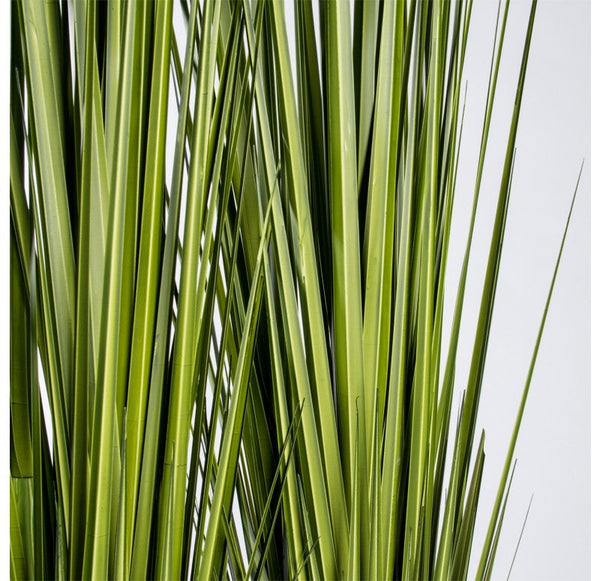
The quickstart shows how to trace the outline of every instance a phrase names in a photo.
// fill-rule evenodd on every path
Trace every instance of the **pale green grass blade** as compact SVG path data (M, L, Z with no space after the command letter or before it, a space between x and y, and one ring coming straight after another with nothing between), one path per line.
M104 104L105 118L106 149L109 166L109 172L112 173L118 118L119 96L119 87L123 49L123 27L125 3L113 2L107 2L106 40L106 61L104 73L104 92L105 100Z
M24 187L22 169L23 163L21 153L22 145L18 141L18 130L11 110L10 129L10 204L11 222L14 228L15 242L18 258L23 276L28 286L29 259L31 239L29 209Z
M123 59L121 72L123 76L120 86L120 99L126 86L131 88L131 95L125 108L121 102L119 109L119 119L117 143L113 152L116 162L112 169L114 175L116 171L116 188L126 188L126 193L124 210L125 214L121 263L120 303L118 337L116 388L116 412L115 433L119 432L122 419L122 411L126 405L127 385L129 374L137 263L140 240L140 216L143 181L142 169L144 165L145 151L145 140L148 133L148 102L150 98L150 51L152 7L150 3L143 2L137 4L135 12L135 33L133 37L131 70ZM118 494L113 493L113 520L116 510L116 501ZM122 134L122 128L126 128L127 134ZM120 457L116 448L116 460ZM131 75L130 79L125 78L127 74ZM128 117L123 117L126 110Z
M31 412L33 480L33 556L33 570L34 578L40 579L52 574L48 567L51 557L48 550L48 523L44 518L43 445L42 424L43 420L42 416L40 390L37 368L37 336L36 317L29 315L28 346L29 354L28 358L30 386L29 393L29 404ZM37 308L37 281L35 247L32 238L29 273L29 314L35 313Z
M52 311L53 298L48 274L48 259L42 239L47 238L43 205L39 203L39 192L36 186L40 183L40 160L32 153L37 150L34 127L30 127L30 133L25 135L25 141L29 163L30 196L32 201L29 226L28 230L31 236L29 247L30 255L28 259L29 305L29 312L36 314L29 317L29 352L28 361L31 386L37 386L39 392L36 347L39 343L54 433L54 448L55 458L53 478L47 482L49 488L51 481L56 481L57 485L50 495L54 504L56 494L58 502L58 510L63 512L64 518L68 518L70 507L70 500L68 492L70 485L69 443L68 439L69 427L66 411L65 393L62 388L59 369L60 363L58 340L56 335L55 316ZM41 446L45 454L46 438L45 431L39 430L44 435L32 440L32 446ZM34 430L34 417L32 416L32 430ZM33 242L34 233L36 242L35 249ZM53 530L53 526L48 525L48 530ZM46 556L50 555L51 551L47 549ZM29 398L34 397L30 389ZM50 544L48 535L45 541ZM32 114L29 110L30 119Z
M325 4L326 26L325 39L328 136L329 197L331 208L331 222L333 277L333 334L337 415L341 457L347 499L362 513L361 517L355 516L354 534L361 537L361 553L368 553L368 526L360 527L359 522L368 522L368 479L362 477L355 482L361 487L354 490L352 483L359 466L368 465L366 433L371 433L365 419L371 408L366 404L363 382L363 369L361 277L356 156L355 114L350 29L350 7L348 1L342 0ZM359 556L359 551L357 547L349 556L349 562L357 568L346 573L355 577L360 570Z
M125 534L126 522L126 515L125 498L128 489L127 472L127 465L128 443L126 435L127 415L127 409L125 409L123 417L120 438L121 439L119 484L118 488L119 494L117 512L117 519L115 537L115 553L111 576L120 581L128 578L129 560L126 556Z
M306 575L310 569L309 579L322 579L323 575L318 567L317 558L317 549L319 542L319 538L313 540L312 526L310 520L304 492L301 482L300 477L298 477L298 487L301 504L302 513L304 520L305 531L307 544L305 552L305 557L301 563L294 577L298 577L302 571L306 568ZM307 562L311 566L307 567Z
M434 581L440 581L449 578L450 569L452 562L453 551L457 534L454 525L454 517L456 510L457 501L458 478L451 478L449 483L450 489L446 499L446 504L443 516L441 535L438 546L438 549L434 571ZM463 396L458 414L456 434L456 441L458 438L458 433L462 419L462 407L464 400ZM453 454L451 470L453 475L456 471L457 456ZM447 442L447 434L445 439Z
M368 568L368 577L374 579L383 577L383 564L382 511L381 501L382 485L381 480L382 440L379 434L379 401L377 396L372 424L371 445L372 452L370 471L370 537Z
M168 579L169 573L172 569L173 550L172 541L174 520L173 507L174 462L172 462L170 467L169 474L167 496L168 500L166 521L165 542L163 546L158 565L157 570L159 574L159 578ZM171 453L174 454L173 446L171 446Z

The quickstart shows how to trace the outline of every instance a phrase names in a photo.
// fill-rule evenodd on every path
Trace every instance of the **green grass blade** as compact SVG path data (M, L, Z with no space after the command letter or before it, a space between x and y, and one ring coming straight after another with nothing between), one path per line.
M185 492L187 453L187 439L191 418L193 395L191 374L195 358L195 319L197 292L197 259L199 255L201 227L209 184L210 174L207 164L207 149L210 127L216 52L215 23L218 22L221 3L211 1L206 4L203 16L202 46L200 56L199 82L196 92L194 135L191 150L192 163L188 185L188 196L184 231L182 271L173 359L172 382L169 403L167 430L167 441L174 441L174 454L175 472L173 492L174 496L175 517L173 541L173 569L168 577L178 577L181 565L183 526L182 508L185 502ZM160 495L158 548L160 553L164 543L164 526L167 503L167 472L170 462L166 459Z
M490 551L488 562L482 579L486 580L490 579L496 554L506 508L509 496L513 478L516 467L516 460L514 461L511 473L499 518ZM518 543L517 548L518 550ZM510 577L510 570L509 575Z
M528 395L544 328L555 284L574 205L583 167L582 163L573 195L554 270L536 340L517 414L498 489L483 548L478 570L478 576L482 575L486 565L499 512L513 456Z
M180 113L178 119L171 189L171 199L169 204L160 279L160 285L154 337L154 347L147 407L147 416L157 418L161 416L162 392L165 379L169 372L166 362L170 333L170 319L174 291L174 280L177 249L179 217L180 213L186 130L188 126L188 103L190 98L194 41L197 18L198 0L193 0L191 8L191 24L188 32L185 61L180 101ZM154 495L161 423L147 422L145 428L138 502L139 506L148 506ZM151 511L137 511L131 565L131 575L135 578L147 578L148 557L152 515Z
M165 187L165 164L166 126L168 103L169 61L171 38L172 0L155 4L155 36L152 63L152 73L148 131L140 238L140 242L131 343L131 360L136 363L130 367L127 397L127 439L129 449L127 459L127 489L125 507L126 528L124 532L125 558L129 562L133 537L147 404L158 296L158 288L162 238L163 194Z
M402 85L404 2L386 1L383 8L381 40L378 66L381 70L378 80L373 126L373 147L369 175L363 263L365 282L363 344L364 360L366 433L371 433L370 422L373 415L375 393L379 393L380 409L384 409L387 390L391 317L393 245L397 163Z
M328 137L329 194L331 207L331 221L333 276L333 332L338 426L342 464L347 499L353 499L352 503L364 513L362 520L366 522L368 504L360 499L368 497L367 479L360 477L361 490L353 490L352 482L358 466L368 462L365 431L370 434L369 424L365 422L365 415L371 412L366 402L363 384L362 311L356 155L355 115L351 51L349 3L343 0L326 4L326 79ZM368 545L368 527L357 527L355 533L361 532L361 550L366 553Z
M499 195L482 296L465 400L464 414L458 444L459 461L458 465L461 482L465 482L468 469L483 375L498 275L507 211L515 143L525 78L537 3L537 0L533 0L531 9L514 106ZM459 484L459 497L463 497L464 484Z
M221 513L229 514L231 506L236 463L239 452L242 425L244 417L252 353L264 279L264 271L259 267L254 274L242 340L233 385L233 395L223 433L215 486L205 545L199 564L199 570L194 572L194 578L208 579L220 564L223 547L223 532L221 528ZM266 242L270 228L270 221L267 214L261 242L261 248Z

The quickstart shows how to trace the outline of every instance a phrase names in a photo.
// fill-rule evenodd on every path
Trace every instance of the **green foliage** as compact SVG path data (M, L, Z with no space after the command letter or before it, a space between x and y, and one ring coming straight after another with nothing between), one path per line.
M289 578L466 579L484 467L484 435L475 431L509 200L519 116L536 7L533 0L505 157L470 369L453 442L449 437L457 350L473 232L509 6L499 11L470 225L446 357L441 352L446 267L461 135L461 94L472 1L370 0L294 1L294 36L285 23L293 8L278 0L174 0L105 2L12 0L10 178L11 325L10 578L136 579ZM490 578L510 485L508 476L556 274L555 269L476 578Z

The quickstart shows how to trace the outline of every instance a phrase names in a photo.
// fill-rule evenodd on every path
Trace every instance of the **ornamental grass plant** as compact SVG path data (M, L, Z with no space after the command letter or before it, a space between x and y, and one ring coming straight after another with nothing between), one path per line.
M85 2L78 0L13 0L11 10L10 147L10 511L10 572L13 579L466 579L490 579L510 488L514 451L569 221L568 215L550 284L519 407L508 449L491 515L477 511L485 460L485 436L476 426L507 217L520 112L538 0L532 2L516 87L497 85L510 1L499 3L494 40L468 236L453 309L445 304L445 281L464 108L463 72L473 0L324 0L178 0ZM493 228L466 384L455 383L456 361L477 206L497 89L515 93ZM469 570L476 518L489 522L481 553ZM444 320L451 321L447 350L441 349Z

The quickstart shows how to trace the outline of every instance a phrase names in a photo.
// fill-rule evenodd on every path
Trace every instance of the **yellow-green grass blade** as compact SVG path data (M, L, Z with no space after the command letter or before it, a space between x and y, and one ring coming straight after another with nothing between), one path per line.
M478 577L483 574L488 559L494 531L497 525L498 516L510 469L526 403L529 392L541 341L557 276L570 222L583 167L582 163L572 199L553 273L537 336L519 406L500 481L486 536L478 569Z
M130 253L129 237L135 228L131 223L134 215L131 198L137 199L137 195L128 195L135 154L135 140L128 140L131 117L135 118L135 103L140 98L134 83L134 62L139 54L139 37L143 32L144 15L139 4L128 4L124 30L124 51L121 88L119 95L120 111L117 131L114 163L112 167L109 221L112 226L107 241L104 286L99 346L98 371L93 410L94 414L91 449L91 477L88 500L87 526L82 573L83 577L105 577L108 573L109 554L113 548L114 537L107 533L116 526L116 519L111 521L111 512L115 518L118 499L117 489L113 487L112 472L115 450L115 436L121 409L117 401L123 380L119 384L120 362L119 338L122 329L127 323L121 319L122 306L127 302L127 296L122 299L122 291L127 295L127 279L131 277L131 273L123 275L126 262L125 246Z
M424 520L420 515L422 498L427 492L427 465L431 447L429 429L432 419L431 411L434 403L435 387L432 383L432 343L434 308L434 277L435 227L439 150L439 138L438 129L441 105L440 90L440 45L433 42L426 97L427 104L426 131L421 192L419 233L420 247L420 265L419 269L417 339L415 370L411 408L409 477L408 483L403 565L403 575L410 575L409 562L413 560L417 567L422 557L417 551L417 543L423 532L419 529ZM441 19L440 6L434 4L432 17L433 37L440 39Z
M126 436L128 443L127 468L127 487L125 505L126 524L124 533L125 557L129 564L133 536L147 403L158 295L158 289L162 239L163 195L165 184L165 158L169 76L169 61L171 38L172 0L155 3L155 30L152 63L150 105L148 115L147 141L139 250L131 347L131 360L135 363L130 366L127 397L127 421Z
M316 507L313 513L317 535L320 539L317 550L323 559L322 566L326 575L334 576L338 575L333 542L333 524L330 519L329 511L343 511L340 534L340 542L347 543L347 533L346 507L343 495L340 500L343 489L343 482L341 478L341 467L339 463L339 488L335 489L337 501L335 506L329 506L328 499L333 499L333 488L328 491L318 433L316 410L313 403L301 336L300 323L296 309L297 302L292 276L281 202L276 189L273 204L273 216L275 240L275 255L277 259L278 275L281 279L281 297L288 350L291 351L293 371L292 385L295 391L295 402L303 402L307 409L303 414L303 451L306 456L306 473L311 483L309 505Z
M114 548L114 555L111 576L120 581L128 578L129 561L126 556L125 535L126 518L125 511L125 496L127 492L128 485L126 468L127 464L128 444L125 427L127 423L127 408L124 411L120 436L121 442L119 467L120 471L119 475L117 517Z
M106 149L109 166L109 173L112 173L118 118L119 96L119 87L123 49L123 39L122 32L124 19L125 3L115 2L107 2L106 36L106 49L104 79L104 101L106 144Z
M160 553L157 570L160 579L168 579L173 566L172 562L173 556L173 548L172 541L174 521L173 489L174 479L174 463L171 462L169 473L167 496L168 502L166 520L165 542ZM173 444L171 447L171 454L175 453Z
M367 464L369 456L366 439L370 424L364 418L372 412L366 400L371 401L370 392L365 393L363 381L362 307L356 154L355 115L350 30L350 6L346 0L326 3L325 11L326 31L325 38L328 139L329 196L331 208L331 223L333 278L333 333L336 399L341 458L347 499L352 499L352 506L362 514L352 516L354 527L350 534L350 544L360 538L360 546L350 550L348 576L368 575L366 560L361 563L359 555L368 553L369 536L368 521L368 478L358 476L358 467ZM355 488L351 483L357 474Z
M37 307L37 283L36 260L34 240L32 239L29 263L29 302L28 355L30 388L29 392L31 417L32 456L33 498L33 521L35 525L33 529L33 570L34 578L40 579L50 574L48 566L50 559L48 548L48 523L44 517L44 483L43 446L45 437L42 433L42 417L40 388L37 370L37 331L35 314Z
M381 505L390 507L390 516L382 521L382 575L386 578L392 578L395 559L397 538L397 530L401 526L399 514L404 503L399 493L400 479L404 464L397 461L408 447L404 437L405 427L406 386L410 386L408 358L411 346L411 334L409 328L411 316L412 255L415 251L412 233L416 217L416 197L413 192L416 172L418 124L416 103L418 84L413 82L408 97L408 103L406 139L404 146L406 159L403 180L401 211L399 226L400 232L398 245L394 305L394 322L387 403L386 426L383 443L383 455ZM411 59L416 65L419 52L420 38L417 34L415 41L415 50ZM414 13L409 20L413 30L416 17ZM379 402L386 401L379 394ZM413 35L409 31L409 39Z
M172 460L175 464L175 472L173 489L175 517L173 536L173 563L169 577L179 577L181 564L183 528L184 521L181 509L185 503L185 493L188 433L190 424L194 392L191 374L195 358L195 335L197 288L197 259L199 255L201 227L210 181L207 150L210 127L216 54L216 25L222 3L210 1L206 4L203 16L202 42L198 84L196 91L194 134L191 150L191 162L184 232L182 267L177 321L175 332L171 389L169 400L167 431L167 441L174 441L174 454ZM167 475L170 461L165 457L160 496L158 522L158 549L160 553L164 544L164 523L166 519L167 495Z
M351 488L350 524L349 537L348 562L345 570L342 570L342 578L353 579L359 579L361 576L361 564L368 572L368 563L365 558L361 559L361 527L361 516L362 508L359 503L360 502L359 477L359 462L353 463L353 476ZM358 457L358 437L355 437L354 456ZM355 408L355 415L358 416L358 403ZM368 526L363 525L362 529L369 530ZM356 421L358 425L358 417Z
M372 579L379 578L383 578L383 566L382 511L381 501L382 487L381 479L382 447L382 439L379 433L379 401L376 397L371 437L372 441L371 448L373 452L371 459L370 474L370 539L368 565L368 577Z
M329 196L331 208L331 222L333 277L333 332L336 397L341 456L347 499L352 498L352 483L356 465L365 453L365 414L361 334L362 330L361 311L361 287L356 156L355 114L350 33L350 6L346 0L327 2L325 9L326 17L325 39L328 140ZM362 494L357 492L356 505L367 507L360 502Z
M363 337L366 433L371 434L370 422L373 415L375 393L380 393L379 409L384 409L387 390L388 374L393 270L395 196L398 166L397 160L401 110L404 12L404 3L387 0L383 7L381 39L378 67L382 73L378 75L373 124L373 141L369 172L363 258L364 290L364 320ZM373 452L369 450L368 459Z
M117 143L113 154L117 163L112 167L113 175L116 171L116 188L126 188L124 213L125 213L123 240L121 290L118 335L116 390L116 433L120 430L123 410L126 404L127 389L130 363L135 288L140 238L140 201L144 187L144 176L142 172L145 157L146 139L153 136L148 135L149 105L151 84L150 49L152 36L151 32L152 4L147 2L137 4L135 12L135 32L133 37L131 69L123 60L121 72L123 76L120 87L120 98L122 98L123 86L131 85L131 95L127 107L120 105L119 114ZM128 133L124 140L123 127ZM116 502L112 506L114 515L116 509ZM116 460L120 457L116 448ZM129 114L124 118L124 111ZM124 76L130 74L129 80ZM117 494L113 494L116 501Z
M300 477L298 475L298 487L305 530L306 542L305 556L294 576L295 580L306 567L306 575L310 569L309 579L323 579L322 567L318 568L317 556L317 549L319 542L319 537L313 541L313 537L311 521L309 515L304 492Z
M23 161L21 153L23 146L19 141L19 129L23 133L23 128L16 123L11 110L10 127L10 205L11 223L14 230L16 250L23 277L28 285L29 260L31 239L29 209L23 182Z
M89 213L93 218L84 226L91 231L84 235L89 238L89 246L83 255L88 268L81 267L78 254L78 270L87 270L89 278L88 291L89 297L83 302L89 302L91 343L90 362L88 366L90 377L95 378L98 360L100 324L104 281L104 269L110 195L109 186L109 173L103 124L102 101L98 69L96 59L87 64L85 60L87 40L86 24L87 26L86 6L78 1L74 6L74 17L76 22L74 39L76 60L80 70L79 94L76 96L79 103L90 102L90 107L83 107L80 114L82 151L80 166L83 166L83 157L90 155L88 174L84 181L80 174L79 194L78 201L81 220L83 197L89 195ZM92 110L92 124L87 130L85 126L85 115L88 108ZM86 88L88 65L91 76L89 89ZM86 131L91 134L90 142L86 141ZM80 241L82 227L80 223L78 241ZM85 187L89 191L83 191L81 183L85 183ZM79 421L76 413L73 421ZM90 389L90 401L93 393ZM79 337L75 340L83 340Z
M169 344L172 300L175 289L174 279L178 237L178 227L181 204L186 127L188 126L188 104L190 99L194 40L197 18L198 0L193 0L191 8L192 18L187 38L184 70L182 79L179 115L178 119L171 188L171 197L169 205L161 268L160 285L154 336L154 346L147 407L147 416L158 419L161 415L163 384L170 371L167 364L167 348ZM145 428L138 500L138 506L148 506L154 495L158 459L160 422L146 422ZM151 529L152 511L140 510L136 512L136 520L131 562L131 577L136 578L147 578L148 556Z

